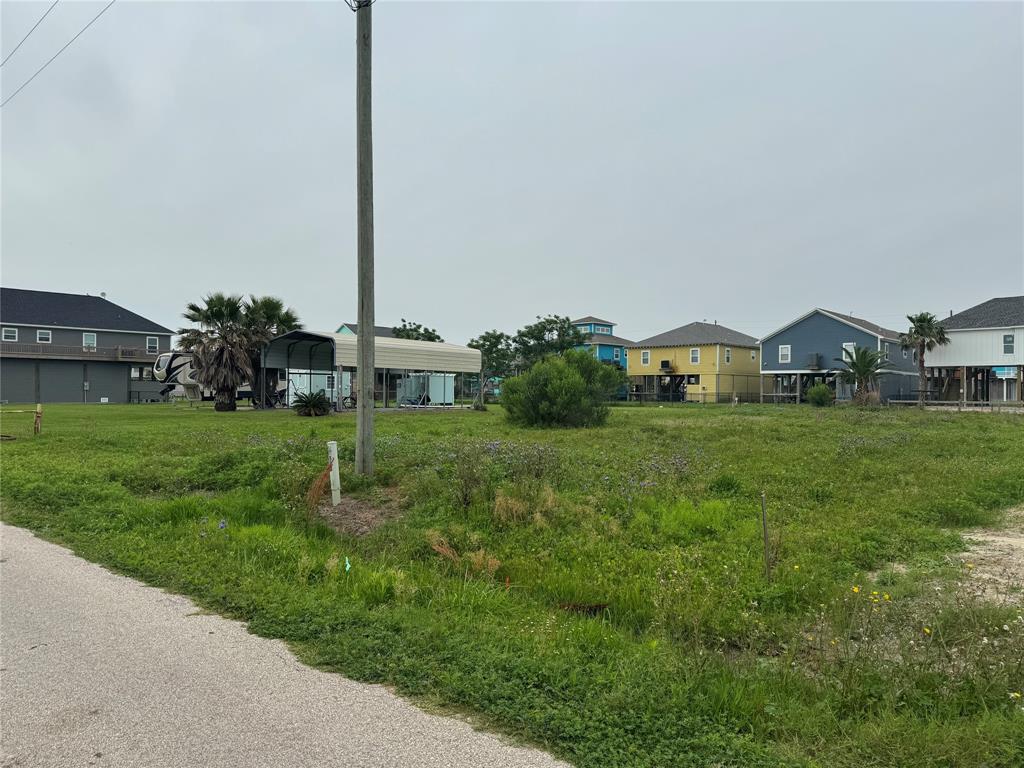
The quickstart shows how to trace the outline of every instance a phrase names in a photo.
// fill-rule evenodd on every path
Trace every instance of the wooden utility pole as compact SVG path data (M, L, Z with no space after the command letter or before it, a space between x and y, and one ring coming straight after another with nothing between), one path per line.
M372 45L371 0L350 0L356 15L357 79L356 90L357 151L358 311L357 367L357 430L355 455L356 473L371 476L374 471L374 432L373 425L375 364L373 187L371 96L371 59Z

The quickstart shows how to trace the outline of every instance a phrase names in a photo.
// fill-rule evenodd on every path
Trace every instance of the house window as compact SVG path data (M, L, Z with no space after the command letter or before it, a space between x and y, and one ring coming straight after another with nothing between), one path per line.
M1003 354L1014 354L1014 334L1005 334L1003 337Z
M856 346L855 342L847 342L842 344L842 360L845 361L854 359L854 354Z
M700 348L690 348L690 364L699 364L700 360Z
M725 364L731 364L732 355L731 348L725 347Z
M82 342L83 350L95 351L97 344L97 336L95 332L84 332L82 336Z
M36 335L36 339L37 343L44 344L50 344L52 341L52 331L48 330L38 329Z
M327 374L326 379L326 390L329 392L333 392L335 388L335 374Z
M778 362L787 364L791 362L791 345L780 345L778 353Z
M620 349L616 347L617 348L613 348L613 360L618 361L620 358Z
M16 342L18 339L18 328L2 328L2 341L9 342L7 341Z
M641 353L641 365L648 366L650 362L650 350L642 350Z
M751 350L750 356L752 361L756 361L757 354L756 350Z
M148 354L157 354L159 350L159 341L158 337L152 336L146 336L146 350Z
M141 380L148 381L153 380L153 368L150 366L133 366L131 369L131 379L137 381Z
M600 334L611 334L611 328L607 326L595 326L594 332Z

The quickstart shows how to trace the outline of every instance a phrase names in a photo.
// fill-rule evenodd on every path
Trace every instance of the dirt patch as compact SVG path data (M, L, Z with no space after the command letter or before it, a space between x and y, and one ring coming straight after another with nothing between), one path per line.
M997 529L981 528L968 531L963 535L969 544L969 550L960 557L969 576L963 582L964 589L977 596L988 600L1019 605L1024 604L1024 506L1011 511L1007 514L1004 527Z
M332 506L328 497L319 507L318 514L325 523L339 532L357 537L366 535L385 523L398 518L402 514L400 493L397 488L383 488L376 490L372 496L360 498L342 495L340 504L336 507Z

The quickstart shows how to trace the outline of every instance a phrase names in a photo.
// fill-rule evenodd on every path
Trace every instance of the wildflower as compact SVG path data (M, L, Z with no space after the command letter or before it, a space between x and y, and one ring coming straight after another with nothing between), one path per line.
M218 525L218 528L222 530L226 528L227 526L227 522L225 519L221 519Z
M793 570L798 570L800 569L800 565L796 564L793 566Z
M852 587L852 592L856 594L860 592L860 585L856 585Z
M974 565L974 564L969 562L965 564L968 570L973 570L975 566Z
M884 593L883 595L883 599L886 601L891 601L891 597L888 593Z
M1008 624L1004 624L1003 626L1003 630L1006 631L1010 631L1010 628Z
M924 628L923 626L923 631L926 635L930 635L931 634L931 630L929 627L925 626Z
M1018 691L1014 691L1009 693L1009 696L1011 699L1018 700L1022 698L1022 693Z
M871 592L872 596L878 596L879 594L879 592L877 591L873 591Z

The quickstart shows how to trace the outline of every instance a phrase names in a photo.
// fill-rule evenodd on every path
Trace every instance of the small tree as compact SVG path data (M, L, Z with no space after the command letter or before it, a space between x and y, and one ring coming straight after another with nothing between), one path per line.
M276 392L277 373L275 368L266 382L266 372L262 372L262 348L269 340L282 333L301 327L296 313L276 298L251 296L247 299L217 292L205 297L201 303L189 303L182 316L200 327L179 329L179 349L192 353L197 380L204 386L214 390L216 410L235 410L236 389L248 381L256 398L260 385Z
M484 405L486 389L493 379L507 377L513 373L515 356L512 337L505 333L497 330L490 330L469 341L468 346L481 351L481 377L479 397L480 407Z
M916 350L919 375L918 407L923 408L927 394L928 380L925 362L925 351L931 352L935 347L950 343L946 331L933 314L925 312L907 316L910 326L908 332L901 334L900 339L901 344L904 349L912 348Z
M246 334L250 366L254 374L250 383L253 394L253 402L260 406L264 405L268 394L276 394L279 382L277 368L266 369L263 365L263 347L273 338L289 331L303 328L297 313L276 297L268 296L258 297L251 295L243 303L242 326Z
M854 400L861 404L867 404L871 402L878 378L882 371L889 363L882 352L872 350L866 347L855 346L852 351L847 348L843 348L843 358L836 358L837 361L845 364L847 368L837 371L837 379L854 388Z
M518 425L549 427L557 426L574 427L598 426L606 421L609 409L608 401L625 380L625 375L620 369L601 363L585 351L569 350L560 356L551 356L536 363L525 373L507 380L503 384L501 401L511 422Z
M230 411L236 408L236 391L240 385L251 378L253 373L248 352L249 342L243 326L243 301L241 296L215 293L205 297L202 304L189 303L182 317L199 324L200 328L179 329L179 348L191 352L197 381L215 392L215 410Z
M444 342L444 340L435 329L429 328L417 323L411 323L402 317L402 324L392 329L393 335L397 338L435 342Z
M808 389L806 393L806 399L812 406L819 407L825 407L830 406L834 403L835 394L827 384L819 382Z
M513 345L520 371L525 370L549 355L560 355L585 343L586 337L582 331L573 325L568 317L550 315L543 317L538 316L536 322L519 330L513 340Z

